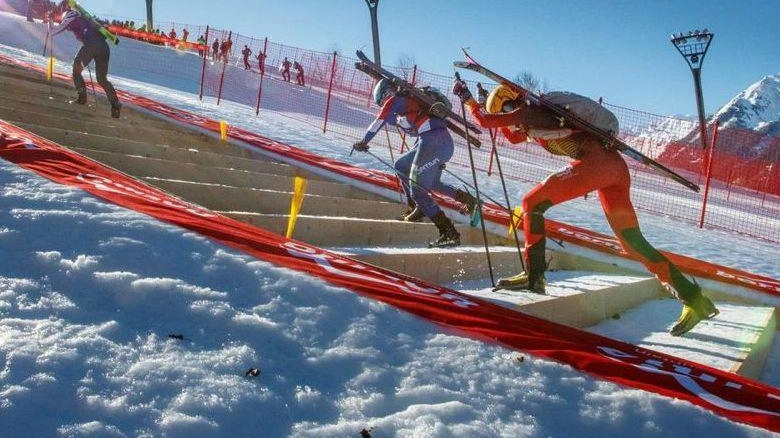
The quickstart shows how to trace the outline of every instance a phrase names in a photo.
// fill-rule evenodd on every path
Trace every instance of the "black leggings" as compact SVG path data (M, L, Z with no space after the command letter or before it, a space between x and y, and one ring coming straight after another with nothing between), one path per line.
M94 58L95 64L95 70L97 82L104 90L109 101L112 106L117 106L118 100L114 87L107 78L110 53L109 46L105 40L98 40L100 41L85 42L74 58L73 67L73 78L74 84L79 94L86 94L86 85L82 75L83 68L89 64Z

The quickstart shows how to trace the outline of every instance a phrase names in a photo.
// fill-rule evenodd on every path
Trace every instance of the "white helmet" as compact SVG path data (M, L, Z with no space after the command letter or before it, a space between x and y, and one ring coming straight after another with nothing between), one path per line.
M372 96L373 100L377 105L381 106L386 97L392 92L392 82L386 78L381 78L375 85L372 91Z
M79 12L75 10L69 10L67 11L66 11L62 18L62 21L71 20L76 18L80 16Z

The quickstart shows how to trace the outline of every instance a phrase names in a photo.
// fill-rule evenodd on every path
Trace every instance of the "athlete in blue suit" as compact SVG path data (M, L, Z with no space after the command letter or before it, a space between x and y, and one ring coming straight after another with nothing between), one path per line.
M441 181L441 175L446 163L453 156L454 148L452 137L448 131L444 120L430 115L416 100L396 91L388 79L381 79L374 88L373 97L376 104L381 106L380 111L367 130L362 140L353 146L355 150L366 151L371 140L385 124L397 126L408 135L416 138L416 146L396 160L394 167L400 179L404 193L410 202L410 211L404 217L404 221L419 221L424 216L429 218L436 226L440 233L439 239L430 243L429 247L446 247L460 245L460 236L452 222L430 196L429 191L436 190L465 204L467 210L474 210L477 200L467 192L457 189Z

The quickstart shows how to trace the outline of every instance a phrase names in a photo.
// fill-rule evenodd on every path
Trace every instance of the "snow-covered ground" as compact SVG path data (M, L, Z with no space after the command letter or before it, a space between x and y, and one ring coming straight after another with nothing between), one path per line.
M261 262L190 232L106 203L80 191L54 184L6 162L0 162L0 425L3 437L350 437L369 427L374 438L515 437L589 437L603 435L626 437L710 437L773 436L766 431L733 423L688 403L593 379L564 365L450 334L417 318L302 274ZM260 118L247 117L247 108L224 101L221 106L200 102L194 94L123 78L121 70L110 70L115 86L198 113L205 114L322 155L384 170L383 165L362 154L348 158L349 140L266 111ZM669 219L644 215L641 223L650 240L662 248L777 278L780 250L774 245L718 232L697 230ZM0 14L0 53L42 64L40 54L16 49L19 32L8 32L15 19ZM571 217L597 231L608 232L602 212L562 207L551 210L551 217L564 221ZM778 386L780 357L774 354L766 367L764 382ZM486 178L483 190L501 200L500 186ZM671 323L677 315L662 308L654 317ZM614 321L593 329L608 334ZM261 370L257 377L244 375L251 367ZM68 63L61 62L57 68L66 73Z

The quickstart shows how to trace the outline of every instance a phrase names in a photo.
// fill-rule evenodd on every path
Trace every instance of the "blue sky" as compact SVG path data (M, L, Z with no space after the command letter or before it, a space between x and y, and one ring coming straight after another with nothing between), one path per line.
M697 114L692 75L688 66L669 40L671 33L707 28L716 34L702 67L702 83L706 113L711 114L744 89L767 75L780 73L780 33L777 29L780 2L763 0L724 1L720 0L636 1L511 1L379 0L379 27L383 64L395 65L402 56L412 56L422 70L443 74L452 74L451 61L461 58L460 47L469 47L474 58L510 78L525 69L546 82L549 89L566 89L593 97L602 97L610 103L659 114ZM363 0L294 0L286 1L192 0L188 1L154 0L155 20L210 25L249 36L266 37L275 42L321 51L337 50L351 56L358 47L372 54L371 31L368 8ZM145 0L81 0L82 5L96 13L124 17L145 18Z

